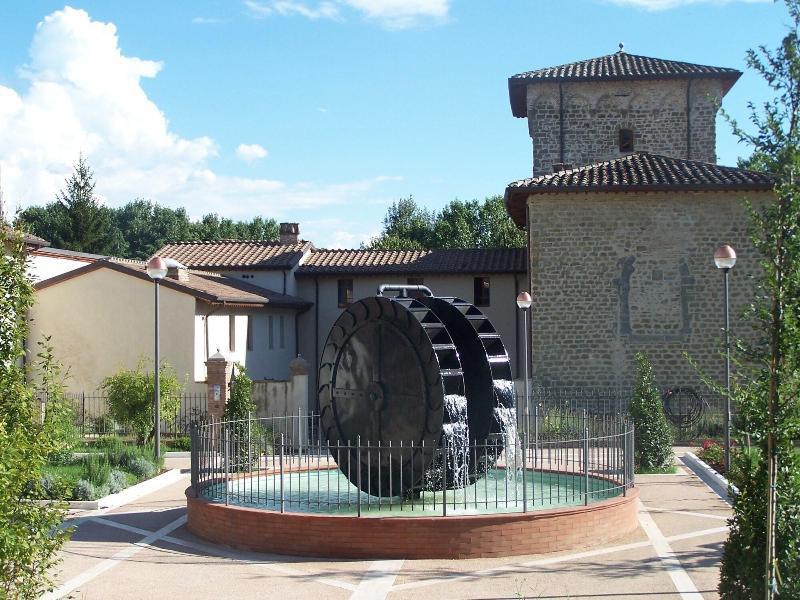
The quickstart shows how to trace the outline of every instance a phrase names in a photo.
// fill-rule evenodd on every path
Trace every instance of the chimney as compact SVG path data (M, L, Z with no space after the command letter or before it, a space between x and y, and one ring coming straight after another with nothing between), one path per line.
M299 223L280 223L280 244L293 244L299 241Z
M167 272L167 277L178 281L183 282L188 281L189 277L188 269L182 265L178 266L168 265Z

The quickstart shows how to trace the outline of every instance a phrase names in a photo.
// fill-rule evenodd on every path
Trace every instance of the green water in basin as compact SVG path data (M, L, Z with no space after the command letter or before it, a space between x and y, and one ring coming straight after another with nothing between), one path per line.
M528 511L580 505L585 503L586 478L582 475L559 474L537 471L527 471L523 482L521 470L507 477L505 469L488 470L485 477L462 489L421 493L417 498L377 497L361 492L337 469L321 469L303 472L285 473L283 481L283 508L285 512L342 515L356 515L360 498L362 516L428 516L445 514L444 501L447 515L492 514L523 511L525 495ZM277 511L281 510L281 487L279 474L234 479L227 484L227 503ZM623 490L611 482L595 477L588 477L589 504L621 495ZM204 488L202 495L215 502L226 502L226 487L223 482Z

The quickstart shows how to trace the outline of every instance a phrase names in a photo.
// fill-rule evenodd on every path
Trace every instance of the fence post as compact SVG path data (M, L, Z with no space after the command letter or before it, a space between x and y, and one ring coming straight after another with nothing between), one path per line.
M81 392L81 433L82 437L85 437L85 392Z
M623 420L623 426L625 429L623 435L623 492L623 496L627 495L628 464L628 436L627 423Z
M361 478L361 439L359 434L357 437L357 481L358 485L357 496L357 516L361 518L361 487L362 483Z
M196 496L198 493L198 468L199 450L197 442L198 437L196 424L192 422L190 433L190 454L191 476L191 485Z
M280 480L280 512L284 513L284 454L284 435L282 432L280 435L279 464Z
M583 460L585 487L585 505L589 505L589 486L590 482L589 475L589 431L588 427L584 427ZM584 420L585 418L585 410L584 412Z
M443 454L442 488L442 498L443 516L447 517L447 503L446 496L447 486L448 448L449 444L448 439L445 435L444 439Z
M225 477L224 479L225 491L225 504L229 505L229 434L228 425L226 424L222 428L223 446L224 473Z
M252 456L251 433L251 423L252 415L251 411L248 411L247 437L247 442L248 450L247 448L248 456L248 471L252 470Z
M527 487L526 483L527 465L528 440L529 438L527 430L523 431L522 450L522 481L523 503L523 512L527 513Z

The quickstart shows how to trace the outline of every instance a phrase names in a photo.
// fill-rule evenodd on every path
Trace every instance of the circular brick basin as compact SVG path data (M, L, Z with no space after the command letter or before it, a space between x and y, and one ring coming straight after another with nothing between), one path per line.
M203 539L241 549L265 553L334 558L469 558L509 556L547 553L603 544L625 535L638 527L637 505L638 490L632 487L625 495L587 505L533 511L526 513L409 517L362 517L301 513L282 513L263 509L212 502L197 495L190 486L186 491L189 530Z

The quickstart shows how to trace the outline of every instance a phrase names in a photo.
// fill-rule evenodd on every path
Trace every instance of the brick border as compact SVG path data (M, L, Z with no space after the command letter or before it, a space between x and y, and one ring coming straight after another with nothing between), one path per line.
M443 517L364 517L287 513L212 502L200 497L190 487L186 489L188 528L192 533L209 541L248 551L289 555L337 558L402 558L415 559L444 558L449 559L495 557L550 553L607 543L638 528L638 488L628 489L627 495L587 505L519 513L483 515L458 515Z

